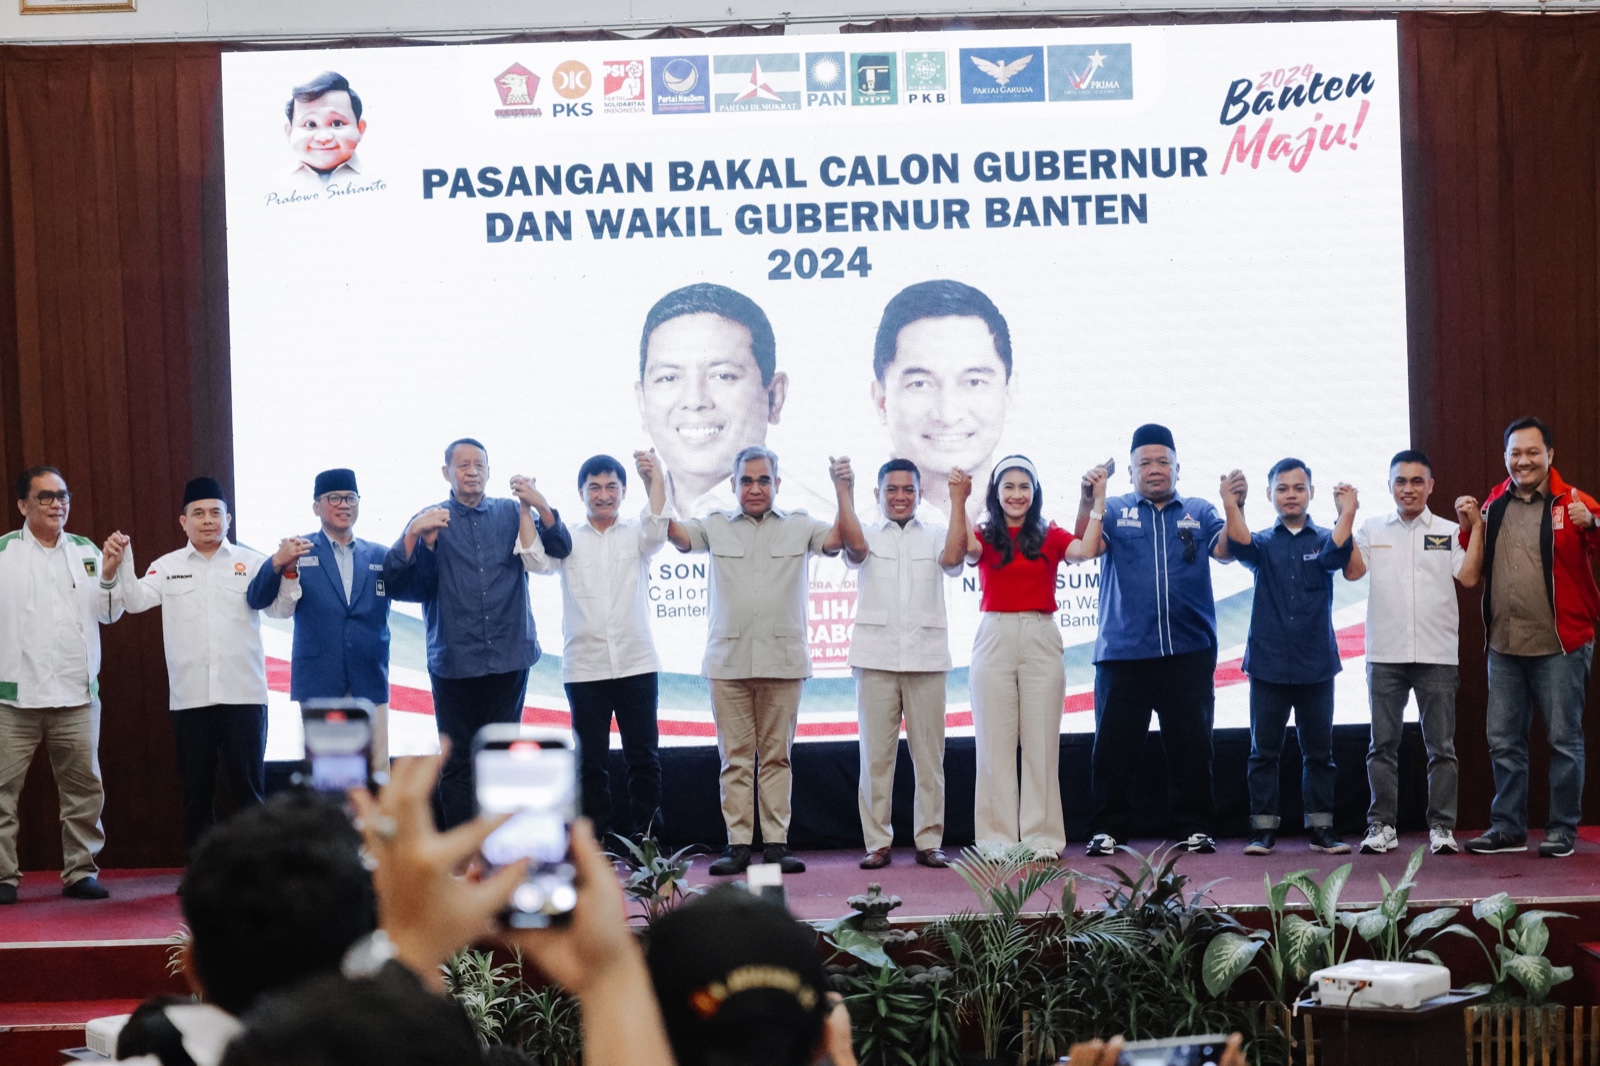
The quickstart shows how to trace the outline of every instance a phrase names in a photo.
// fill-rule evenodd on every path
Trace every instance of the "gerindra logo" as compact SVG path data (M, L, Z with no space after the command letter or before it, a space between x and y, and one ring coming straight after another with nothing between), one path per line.
M539 77L520 64L514 64L495 77L495 84L502 106L495 111L496 117L536 117L542 113L539 108L532 106L539 87Z

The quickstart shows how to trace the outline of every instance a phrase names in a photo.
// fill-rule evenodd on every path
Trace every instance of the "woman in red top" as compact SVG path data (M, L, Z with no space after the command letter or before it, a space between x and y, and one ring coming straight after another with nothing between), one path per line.
M1026 457L1012 454L996 464L988 486L986 519L968 535L968 561L978 566L982 617L975 639L969 675L976 748L975 838L1003 846L1026 840L1038 859L1055 861L1066 842L1058 776L1060 732L1065 687L1062 641L1056 615L1056 572L1062 561L1077 562L1099 555L1107 474L1099 467L1086 476L1094 487L1094 507L1082 539L1041 518L1042 501L1036 470ZM951 504L953 513L963 505L970 483L951 488L964 498ZM1020 798L1015 766L1019 742L1022 753Z

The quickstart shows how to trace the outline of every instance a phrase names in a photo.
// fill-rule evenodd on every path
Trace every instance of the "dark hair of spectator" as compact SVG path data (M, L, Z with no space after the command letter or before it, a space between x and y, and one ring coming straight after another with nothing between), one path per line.
M908 472L912 474L916 484L920 487L920 470L913 461L903 458L896 458L888 461L880 467L877 477L877 482L881 486L889 474L895 472Z
M488 458L487 448L479 441L472 438L460 438L448 444L445 453L445 465L450 466L453 461L453 452L458 445L469 445L482 451L486 462Z
M1277 477L1283 474L1297 469L1304 471L1308 482L1313 481L1312 470L1302 460L1292 457L1287 457L1278 461L1269 471L1267 480L1270 487Z
M1028 473L1024 468L1015 466L996 467L990 479L986 497L987 521L980 528L980 537L1000 555L1000 567L1007 565L1013 560L1013 542L1007 526L1005 513L1000 500L999 487L1004 474L1013 469ZM1029 473L1034 489L1031 505L1024 518L1015 540L1015 548L1029 561L1040 559L1048 528L1042 518L1042 488L1040 482Z
M607 454L599 454L589 458L581 465L578 474L578 487L581 493L590 477L610 473L615 474L625 488L627 483L627 475L625 469L619 460Z
M1554 443L1552 430L1545 422L1536 417L1528 416L1516 420L1507 427L1504 433L1504 448L1509 449L1510 439L1513 433L1521 430L1536 429L1540 434L1545 448L1553 448Z
M1427 467L1430 478L1433 474L1431 461L1425 452L1415 449L1405 449L1395 454L1390 463L1390 470L1403 463L1415 463Z
M15 483L17 500L26 500L32 491L32 483L34 479L48 475L53 475L64 478L60 471L55 467L46 465L39 465L26 469L20 473Z

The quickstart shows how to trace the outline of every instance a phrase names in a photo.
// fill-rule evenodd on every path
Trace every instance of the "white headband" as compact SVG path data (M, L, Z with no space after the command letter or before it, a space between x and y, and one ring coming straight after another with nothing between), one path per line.
M1020 455L1011 455L1004 458L995 465L991 477L991 484L997 483L999 478L1007 469L1024 469L1036 484L1040 481L1037 471L1030 460Z

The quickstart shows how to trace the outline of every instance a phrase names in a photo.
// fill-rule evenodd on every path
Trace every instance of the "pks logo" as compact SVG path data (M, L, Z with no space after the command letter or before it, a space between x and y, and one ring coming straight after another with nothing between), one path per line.
M552 88L567 102L554 104L551 109L552 117L570 117L587 116L593 113L592 103L579 101L589 93L593 83L591 71L586 65L575 60L568 60L557 66L551 76Z
M847 103L846 66L845 52L826 52L822 53L809 53L805 56L806 72L806 107L844 107Z
M533 105L539 86L539 77L520 64L514 64L495 77L495 84L502 106L495 111L496 117L536 117L542 114L541 110Z
M943 51L907 51L903 57L904 89L905 102L909 104L947 103L947 54Z
M705 56L652 57L652 111L657 114L705 113L710 111L709 58Z
M1044 50L1038 47L1007 47L1001 48L960 49L961 98L963 103L994 103L1041 102L1046 100Z
M234 564L233 570L236 574L243 575L247 572L248 568L246 564L242 562L238 562Z
M852 54L851 61L853 74L852 83L852 104L870 106L894 104L896 99L895 74L895 55L880 53Z
M630 60L608 61L603 66L603 106L606 113L642 113L648 110L645 88L645 65L639 58Z
M1052 46L1048 48L1048 68L1049 100L1056 101L1101 100L1133 100L1133 80L1131 44Z

